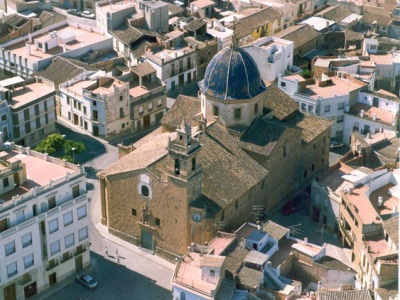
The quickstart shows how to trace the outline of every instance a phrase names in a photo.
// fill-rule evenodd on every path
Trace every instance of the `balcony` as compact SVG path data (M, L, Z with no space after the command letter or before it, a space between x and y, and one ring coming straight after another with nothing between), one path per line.
M86 250L86 246L84 245L79 245L75 250L74 255L76 256L81 254L85 252Z
M52 269L59 265L58 261L57 259L53 259L49 261L47 267L46 265L46 269L47 271Z

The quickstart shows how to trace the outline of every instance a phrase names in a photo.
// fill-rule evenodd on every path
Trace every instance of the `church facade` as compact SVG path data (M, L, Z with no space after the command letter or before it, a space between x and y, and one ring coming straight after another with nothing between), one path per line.
M101 185L102 223L108 227L110 232L128 241L152 250L162 249L177 254L184 254L191 242L203 244L212 239L218 230L231 231L251 217L252 206L264 207L268 211L279 206L298 189L305 186L328 167L330 121L310 115L305 115L298 111L298 104L273 85L265 87L254 61L246 51L235 46L219 51L208 65L204 80L199 83L200 93L198 99L181 95L161 121L161 130L147 136L133 145L131 151L98 174Z

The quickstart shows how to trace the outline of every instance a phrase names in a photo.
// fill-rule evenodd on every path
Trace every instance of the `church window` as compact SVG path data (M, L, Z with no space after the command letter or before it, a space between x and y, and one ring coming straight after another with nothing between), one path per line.
M241 117L241 108L235 108L234 113L234 118L236 119L240 119Z
M179 175L180 173L180 163L178 159L175 159L175 169L174 167L175 171L175 175Z
M146 197L150 196L149 195L149 189L146 185L142 185L141 190L141 194Z
M193 172L196 168L196 158L193 158L192 161L192 170Z
M218 106L213 106L213 116L218 116L219 112Z
M255 116L258 112L258 103L256 103L254 107L254 114Z
M316 143L314 143L313 146L313 150L317 149L316 148Z

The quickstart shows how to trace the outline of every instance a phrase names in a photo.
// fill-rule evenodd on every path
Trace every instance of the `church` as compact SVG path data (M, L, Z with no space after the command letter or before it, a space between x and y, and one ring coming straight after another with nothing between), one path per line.
M179 255L187 252L189 243L204 244L211 240L219 230L229 232L251 218L252 206L262 207L269 211L280 206L300 188L307 186L311 180L327 169L329 162L329 150L331 121L299 112L298 104L273 85L266 86L254 61L248 53L234 44L230 47L222 49L209 63L203 81L199 82L199 96L195 98L181 95L161 121L161 129L145 137L134 144L114 163L99 173L101 192L102 224L106 225L110 233L139 246L156 251L167 251Z

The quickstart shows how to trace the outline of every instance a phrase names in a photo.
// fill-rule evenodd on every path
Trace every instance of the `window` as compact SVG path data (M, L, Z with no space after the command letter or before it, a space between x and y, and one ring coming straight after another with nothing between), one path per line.
M67 100L66 98L67 101L67 104L70 105L70 97L67 96Z
M215 271L214 270L210 270L210 277L215 277Z
M123 95L120 95L120 101L124 100L123 99Z
M64 226L67 226L73 223L73 217L72 212L69 212L63 215Z
M308 177L307 176L307 170L304 170L303 175L304 178Z
M56 206L56 201L55 196L52 196L48 198L48 205L49 209L55 208Z
M191 168L193 172L196 168L196 158L192 158L192 168Z
M148 104L148 110L154 109L153 108L153 103L151 102L149 103Z
M26 122L25 125L25 129L26 133L30 133L31 131L31 126L30 122Z
M2 122L3 121L6 121L7 119L7 115L5 114L4 113L1 117Z
M316 165L312 164L311 171L313 172L315 168L315 166Z
M46 113L48 110L47 101L42 102L44 103L44 109Z
M325 104L324 109L325 114L326 112L330 112L330 105L326 105Z
M155 222L156 226L160 227L161 222L159 218L155 218Z
M218 106L213 106L213 116L216 116L214 117L218 116L219 112Z
M65 237L65 248L68 248L74 245L74 235L73 233Z
M38 130L41 126L40 117L36 118L35 123L36 123L36 127Z
M95 101L93 101L93 106L97 106L97 102Z
M12 241L8 243L5 246L5 252L6 256L8 256L14 253L15 253L16 250L15 245L15 241Z
M30 116L29 113L29 109L25 109L24 112L24 117L25 121L28 121Z
M301 103L301 111L306 111L306 107L307 107L306 103Z
M316 143L314 143L313 146L313 150L317 149L316 148Z
M12 263L7 266L7 272L8 278L9 278L17 274L17 263L15 262Z
M281 80L280 86L282 87L286 87L286 82L282 82Z
M162 99L158 99L157 102L157 106L161 106L162 104Z
M336 123L343 123L344 116L337 116L336 121Z
M239 207L239 202L238 198L235 202L235 209L236 211Z
M3 188L10 186L9 185L9 181L8 176L7 178L3 178Z
M119 115L120 113L120 118L123 118L124 117L124 113L123 108L120 108Z
M82 219L82 218L86 217L87 213L86 211L86 207L85 205L83 206L78 208L77 211L78 220Z
M254 106L254 114L255 116L258 112L258 104L257 102Z
M285 157L287 156L286 146L283 146L282 151L282 156Z
M175 169L175 175L179 175L180 173L180 163L178 159L175 159L175 166L174 171Z
M139 113L143 113L144 109L143 106L139 106L138 111Z
M338 102L337 110L343 110L344 108L345 103L343 102L339 103Z
M60 252L60 242L58 241L56 241L50 244L50 251L51 255L55 255L55 254Z
M24 257L24 268L26 269L32 266L33 264L34 266L34 259L33 254L31 254L29 255Z
M234 118L236 119L240 119L241 117L241 108L235 108L234 111Z
M58 230L58 219L55 219L53 220L48 223L49 227L49 233L52 233Z
M141 188L141 194L146 197L150 196L149 195L149 189L146 185L142 185Z
M186 294L182 291L181 290L179 299L182 300L186 300Z
M35 105L34 106L35 116L39 116L39 105L37 104Z
M79 237L79 241L81 241L87 238L88 236L88 232L87 227L85 227L83 228L78 231Z
M87 110L86 106L83 106L83 112L85 116L87 114Z
M137 216L137 212L136 209L132 209L132 214L133 216Z
M26 246L32 245L32 237L31 233L27 233L29 234L24 234L26 235L22 236L22 244L23 248L28 247Z
M16 213L17 220L17 224L19 224L25 221L24 210L22 210Z

